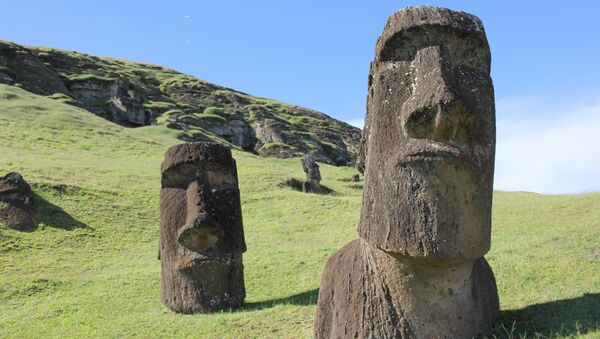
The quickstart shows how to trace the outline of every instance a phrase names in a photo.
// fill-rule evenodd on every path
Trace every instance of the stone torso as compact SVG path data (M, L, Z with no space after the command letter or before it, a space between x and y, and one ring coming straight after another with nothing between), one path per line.
M373 247L363 240L357 239L348 244L333 255L329 260L324 271L319 296L318 306L319 314L314 334L314 338L469 338L478 334L477 329L492 326L497 316L498 304L496 287L493 274L485 259L481 258L471 263L461 263L441 268L398 259Z

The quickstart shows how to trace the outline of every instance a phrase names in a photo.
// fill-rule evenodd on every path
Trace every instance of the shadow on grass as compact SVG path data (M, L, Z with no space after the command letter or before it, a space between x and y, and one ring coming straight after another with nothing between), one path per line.
M259 310L274 307L280 305L294 305L303 306L316 305L318 297L318 289L313 289L305 292L282 298L252 303L245 303L238 311L248 311Z
M49 227L58 228L66 230L83 229L92 229L89 226L75 219L61 208L58 206L53 204L37 194L34 194L34 203L37 209L37 214L36 219L39 225L41 223Z
M520 338L531 337L535 338L558 337L571 337L575 335L583 335L590 332L600 330L600 293L587 293L582 296L570 299L566 299L531 305L521 309L502 311L500 322L496 324L494 332L490 333L490 337L501 338Z
M287 177L289 178L282 179L279 184L279 187L289 187L294 190L296 191L303 192L303 189L304 181L291 177ZM336 194L336 192L332 189L324 185L320 185L320 186L323 191L322 193L308 192L305 193L318 194Z

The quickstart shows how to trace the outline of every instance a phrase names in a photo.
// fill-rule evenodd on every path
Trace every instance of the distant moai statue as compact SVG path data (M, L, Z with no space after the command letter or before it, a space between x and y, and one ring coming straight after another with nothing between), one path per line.
M324 191L320 184L321 176L319 166L311 154L306 154L301 157L301 161L303 168L303 170L306 174L306 180L307 181L303 182L302 188L303 192L320 193L324 193Z
M230 149L224 145L213 143L187 143L174 146L167 150L161 170L160 215L160 231L159 258L161 262L161 301L173 311L183 313L204 313L241 306L245 297L245 288L243 274L242 253L246 251L243 229L240 195L235 161L232 157Z
M15 172L12 172L0 178L0 220L6 223L8 227L19 231L30 232L37 229L36 216L36 209L33 203L33 193L30 186L20 174Z
M358 164L365 177L361 215L358 227L359 237L330 257L322 276L314 334L315 338L471 338L489 329L499 317L499 303L494 274L483 256L490 249L492 188L495 146L495 122L493 89L490 74L490 51L481 21L473 15L435 7L410 7L391 15L378 42L368 81L367 113Z

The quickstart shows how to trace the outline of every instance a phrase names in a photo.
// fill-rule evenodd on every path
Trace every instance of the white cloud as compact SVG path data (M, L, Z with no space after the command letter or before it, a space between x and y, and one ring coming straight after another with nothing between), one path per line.
M180 16L184 19L189 19L192 17L189 15L182 15Z
M497 103L497 148L496 155L495 188L502 190L517 190L556 194L563 193L574 193L600 190L600 149L598 139L600 139L600 102L573 101L569 103L557 102L553 98L545 101L541 98L517 99L502 100Z
M364 117L362 118L356 119L348 121L346 122L351 125L359 128L362 129L364 125Z

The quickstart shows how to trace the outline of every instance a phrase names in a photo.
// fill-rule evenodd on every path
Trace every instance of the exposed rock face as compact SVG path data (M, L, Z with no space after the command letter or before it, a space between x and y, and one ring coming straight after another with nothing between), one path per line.
M47 95L69 104L76 105L104 118L127 127L134 127L155 124L178 130L180 139L187 141L214 141L227 143L263 156L270 156L282 158L298 157L313 151L317 160L327 164L354 166L360 141L360 130L317 111L264 98L257 97L217 85L159 66L98 57L80 53L46 48L27 47L0 40L0 83L19 86L36 94Z
M30 186L19 173L11 172L0 179L0 219L7 224L7 226L13 229L26 232L33 231L37 228L36 219L36 209L33 204L33 194Z
M315 160L309 153L301 157L301 161L303 168L303 170L306 174L306 181L302 184L303 192L318 193L322 193L324 192L320 184L321 178L319 166Z
M139 95L132 89L130 89L127 81L119 79L110 79L92 78L71 83L68 87L75 97L82 102L87 109L97 114L122 125L131 127L149 125L151 121L151 116L149 111L145 110L140 100Z
M9 73L6 69L4 73L2 69L0 69L0 83L10 85L14 84L14 80L10 74L6 74Z
M56 93L69 93L58 73L44 62L29 48L12 43L0 41L0 72L5 75L0 78L4 78L3 83L10 84L21 84L25 89L37 94L48 95Z
M360 239L349 244L331 257L324 272L319 295L315 337L470 338L489 329L499 316L499 302L493 272L483 257L490 247L492 186L495 144L494 96L490 72L490 51L480 19L466 13L431 7L410 7L391 15L377 43L375 57L370 70L366 117L358 163L365 176L361 216L358 228Z
M220 144L212 143L187 143L171 147L166 153L162 168L160 203L161 221L159 255L161 262L161 301L173 311L183 313L205 313L240 306L246 297L243 274L242 254L246 249L244 238L240 198L235 160L232 158L230 149Z
M255 132L249 124L244 120L240 118L231 118L228 122L205 120L199 123L200 126L233 144L239 146L245 150L253 150L257 142Z

